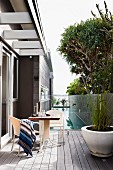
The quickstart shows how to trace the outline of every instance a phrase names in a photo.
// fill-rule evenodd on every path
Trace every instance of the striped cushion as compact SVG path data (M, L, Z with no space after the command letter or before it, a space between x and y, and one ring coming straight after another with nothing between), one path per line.
M32 157L32 148L34 143L36 139L36 137L33 126L33 122L28 120L23 120L20 124L20 134L18 143L24 150L24 152L28 155L29 153Z

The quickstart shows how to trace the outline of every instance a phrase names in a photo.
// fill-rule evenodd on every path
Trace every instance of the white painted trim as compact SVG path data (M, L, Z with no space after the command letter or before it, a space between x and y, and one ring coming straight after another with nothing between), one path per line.
M19 51L19 55L24 56L31 56L29 55L33 56L44 55L44 53L42 49L20 49Z
M8 13L3 12L5 13L0 13L0 24L31 24L32 22L28 12L6 12Z
M21 49L21 48L23 49L26 48L24 49L31 48L29 49L34 48L42 48L42 47L39 41L13 41L12 46L14 49Z
M8 135L10 134L7 134L2 137L1 138L1 148L3 148L9 141L10 139L11 141L11 136Z
M15 39L38 39L37 35L35 31L36 30L4 30L3 33L2 37L5 39L10 39L8 40Z
M18 98L18 67L19 61L18 60L14 55L13 60L13 73L12 71L13 77L13 81L14 79L14 59L16 58L16 63L17 61L16 66L17 66L16 69L17 73L16 77L17 79L16 80L17 88L16 86L17 89L16 98L13 97L13 91L12 94L12 102L14 98L16 101ZM14 86L13 89L14 91ZM14 82L13 83L14 85Z
M6 76L7 81L6 88L6 101L5 99L6 107L6 133L5 135L1 137L1 145L0 147L3 147L4 143L7 143L10 138L10 135L11 127L9 123L8 115L10 114L11 104L13 104L9 102L11 102L10 89L11 91L10 86L10 65L11 67L10 63L10 59L11 55L9 51L9 54L8 51L4 51L6 50L2 48L2 59L5 55L6 57L7 63L5 64L7 64L6 68L7 68L6 72L7 70L6 74L7 78ZM1 87L2 85L2 75L1 77ZM3 102L3 98L2 101L0 102ZM1 114L3 114L2 111ZM3 128L1 127L0 127L1 129ZM2 127L2 122L1 125Z
M44 39L42 35L38 21L35 11L33 4L31 0L27 0L29 5L29 7L31 11L35 24L38 31L39 36L44 49L44 52L47 53L47 47Z
M1 137L2 133L1 135L2 123L2 44L0 41L0 149L1 147Z

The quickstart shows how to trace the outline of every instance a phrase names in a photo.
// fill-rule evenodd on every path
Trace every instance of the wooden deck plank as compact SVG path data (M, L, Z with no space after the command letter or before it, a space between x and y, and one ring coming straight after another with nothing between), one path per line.
M46 159L47 162L45 163L48 163L48 170L54 170L52 169L56 170L57 155L57 146L52 145L50 142L49 142L47 146L51 148L48 149L49 153L48 162ZM49 139L54 141L52 142L58 143L58 131L53 131L51 136L49 137L52 139Z
M4 164L4 163L11 154L12 153L7 152L9 153L6 152L1 156L0 161L0 165Z
M49 166L50 156L50 148L46 148L45 151L43 158L41 163L40 170L47 169L48 170Z
M65 164L66 170L73 170L72 158L71 153L69 142L69 140L70 140L68 135L66 134L65 133L64 139L65 143L64 148L64 154Z
M85 170L91 170L91 168L88 162L84 152L83 151L78 139L77 136L76 132L73 132L75 133L71 133L73 134L73 138L76 146L79 157L80 162L82 166L84 169Z
M98 165L97 165L95 160L93 156L92 158L92 155L91 155L89 150L84 140L80 131L76 131L76 135L77 135L79 141L85 155L85 157L86 157L89 164L91 168L92 169L99 170L99 169Z
M56 169L59 170L65 170L65 166L64 157L64 146L62 145L59 147L58 148L57 153L58 151L57 155L58 153L57 164ZM62 143L63 142L63 138L60 138L60 135L59 138L59 143Z
M106 158L107 168L108 166L110 170L113 170L113 156L109 158Z
M37 152L37 153L34 163L32 167L32 170L38 169L36 170L40 169L41 170L42 169L41 165L43 161L43 158L45 153L47 142L45 142L45 144L43 145L45 145L43 150L41 152Z
M37 152L38 148L35 146L33 149L33 157L27 156L26 155L22 150L19 157L18 158L16 147L17 147L18 150L18 145L16 146L16 144L13 152L9 151L11 150L11 143L9 144L0 151L0 170L113 170L113 156L109 158L99 158L91 155L86 143L85 142L82 136L81 131L78 131L70 130L69 135L66 132L64 138L65 142L63 144L63 139L59 137L59 142L63 145L59 147L52 147L50 148L45 146L45 149L40 153ZM55 142L57 142L58 138L57 134L55 134ZM53 136L53 132L52 130L52 134ZM46 142L45 145L47 144Z
M25 163L23 168L26 169L31 169L33 166L34 162L36 158L36 154L34 155L32 156L34 157L29 157Z
M49 167L48 169L50 170L54 170L52 169L56 170L57 160L57 147L52 147L51 150L50 158Z
M106 161L102 161L106 159L99 158L91 155L87 145L86 144L86 143L83 138L81 132L82 131L79 131L77 132L76 133L79 139L81 145L83 149L85 154L86 154L87 159L92 169L96 168L94 169L99 170L99 169L103 170L107 170L108 169L106 163Z
M56 167L55 163L54 166L51 164L50 166L50 162L53 163L50 161L52 161L51 157L52 151L52 147L55 147L51 144L52 143L48 140L45 151L41 164L40 169L41 170L47 169L48 170L54 168L52 169L56 168ZM56 136L57 135L57 136L56 143L58 139L58 133L57 131L57 134L56 134L55 132L55 138L54 137L54 135L53 131L50 137L51 139L49 140L53 140L54 138L55 140Z
M73 135L71 131L68 136L69 137L69 141L71 153L72 158L73 168L75 170L82 170L81 164L80 163L78 154L76 146L72 135Z

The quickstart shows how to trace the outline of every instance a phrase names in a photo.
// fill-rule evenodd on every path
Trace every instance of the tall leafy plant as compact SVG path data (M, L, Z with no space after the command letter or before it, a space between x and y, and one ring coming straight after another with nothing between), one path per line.
M112 116L112 111L111 113L107 104L107 102L105 98L105 95L104 94L100 94L95 98L91 97L93 98L91 98L89 103L89 107L91 114L92 122L93 126L92 129L98 131L105 131L109 128L112 118L111 120Z

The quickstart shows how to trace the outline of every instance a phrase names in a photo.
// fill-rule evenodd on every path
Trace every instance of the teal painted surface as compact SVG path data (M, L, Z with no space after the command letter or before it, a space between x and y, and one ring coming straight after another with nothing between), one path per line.
M64 115L64 128L67 129L81 129L82 126L86 125L90 125L92 124L91 119L91 114L89 109L89 105L91 98L94 98L94 101L97 97L97 94L93 94L89 95L76 95L68 96L68 102L69 108L56 108L54 109L58 109L62 111ZM110 114L112 113L113 115L113 93L111 94L104 94L106 102L107 102L108 110L108 115L110 112Z
M63 112L64 120L64 129L68 129L66 130L70 129L74 129L77 130L78 129L82 129L80 128L86 124L74 113L76 112L71 112L69 108L67 109L62 109L64 110L60 109L58 110L61 110Z

